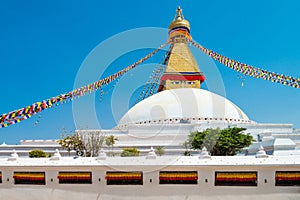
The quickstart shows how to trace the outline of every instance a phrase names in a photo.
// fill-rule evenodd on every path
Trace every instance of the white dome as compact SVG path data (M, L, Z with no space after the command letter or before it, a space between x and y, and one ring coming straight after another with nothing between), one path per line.
M181 122L202 120L207 121L226 121L249 122L249 120L245 113L234 104L225 98L221 96L202 89L183 88L181 89L167 90L158 93L138 103L134 106L123 116L119 122L120 125L151 123L179 123Z

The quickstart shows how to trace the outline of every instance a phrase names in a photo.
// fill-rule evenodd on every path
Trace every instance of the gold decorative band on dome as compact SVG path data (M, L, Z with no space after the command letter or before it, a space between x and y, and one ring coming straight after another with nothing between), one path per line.
M59 179L59 183L62 184L91 184L92 182L92 172L74 171L70 172L66 171L64 172L59 172L57 178Z
M13 176L15 184L24 184L41 185L45 185L45 172L14 172L14 174Z
M105 178L107 181L107 185L143 185L143 172L137 171L139 172L123 172L117 171L115 172L106 172L106 176Z
M197 171L161 171L159 174L159 184L197 184L198 182L198 175Z
M215 172L215 186L257 186L257 172Z
M275 176L275 185L278 186L300 186L300 171L276 171Z

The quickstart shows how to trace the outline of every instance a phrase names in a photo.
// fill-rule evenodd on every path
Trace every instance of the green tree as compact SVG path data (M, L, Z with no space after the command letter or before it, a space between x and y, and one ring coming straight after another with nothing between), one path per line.
M127 148L123 149L123 150L121 154L121 157L128 157L139 156L140 151L136 148Z
M116 141L118 141L118 137L117 139L114 135L109 135L111 136L107 136L105 140L106 145L111 147L112 156L113 154L114 156L113 148Z
M165 154L165 150L164 147L160 146L158 146L157 148L156 146L155 153L158 154L160 156L164 155Z
M187 143L191 148L196 149L201 149L205 146L210 152L214 156L231 156L235 155L245 147L249 146L253 140L253 137L249 134L242 133L247 129L243 128L233 127L235 128L229 128L221 130L219 128L215 129L209 128L202 132L192 132L189 136Z
M38 150L31 150L29 153L29 157L31 158L35 158L46 157L46 153L44 151L40 150L36 149Z

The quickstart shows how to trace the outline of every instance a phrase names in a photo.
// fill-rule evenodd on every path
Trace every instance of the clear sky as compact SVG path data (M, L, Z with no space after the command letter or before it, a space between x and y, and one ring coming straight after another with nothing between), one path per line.
M226 56L257 67L295 77L300 77L300 14L298 10L300 6L300 1L263 0L254 0L250 1L238 0L222 1L183 0L179 1L172 0L132 1L79 1L75 0L23 1L9 0L11 1L0 1L0 81L1 85L0 104L0 114L8 112L69 91L79 84L75 79L84 67L89 64L89 57L99 44L108 39L127 30L148 30L143 27L167 28L173 18L178 5L182 6L184 17L191 22L191 34L196 41L205 46ZM254 121L266 123L291 123L296 128L300 128L300 90L267 81L246 77L244 87L241 86L241 81L238 77L238 73L219 64L215 64L222 77L222 82L226 93L221 94L236 104ZM72 109L72 104L68 103L48 110L39 115L7 128L0 129L0 143L5 142L11 144L19 143L20 139L55 139L59 137L63 128L72 131L77 128L94 127L88 123L90 117L87 111L83 117L88 121L83 124L78 123L75 127ZM101 128L111 128L117 123L118 119L128 108L123 106L118 110L118 105L122 105L124 88L125 82L134 87L141 87L141 82L145 83L153 66L149 63L160 62L162 53L152 58L144 68L144 76L139 76L139 72L133 72L123 79L124 84L119 83L112 87L104 89L107 94L102 97L98 91L93 98L93 102L81 101L87 105L95 104L96 114L101 123ZM109 51L118 52L128 45L134 47L136 43L144 38L149 39L156 34L140 31L137 37L128 37L127 41L121 40L117 44L105 48L94 63L102 73L97 78L103 77L129 65L139 58L151 51L147 48L135 50L125 53L121 52L108 66L104 60L108 57L104 52ZM208 68L205 63L197 59L201 69L209 74ZM153 47L158 46L163 37L153 39ZM130 97L130 101L134 101L137 92L133 90ZM214 82L214 73L207 80L211 86ZM117 114L112 114L110 105L115 105L113 109ZM35 120L39 120L38 124L34 127ZM100 74L93 69L92 74ZM204 88L211 88L204 84ZM91 82L96 80L91 77Z

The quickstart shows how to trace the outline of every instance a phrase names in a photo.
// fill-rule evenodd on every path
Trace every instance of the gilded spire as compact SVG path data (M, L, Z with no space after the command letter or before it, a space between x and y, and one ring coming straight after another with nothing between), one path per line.
M191 40L190 31L190 25L188 21L183 18L182 10L179 6L176 11L176 14L174 19L171 23L169 27L169 42L171 45L171 49L166 63L167 65L166 69L160 81L160 86L158 90L159 92L165 90L180 88L200 88L201 84L205 79L205 77L201 71L200 73L199 67L196 61L187 44Z

